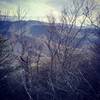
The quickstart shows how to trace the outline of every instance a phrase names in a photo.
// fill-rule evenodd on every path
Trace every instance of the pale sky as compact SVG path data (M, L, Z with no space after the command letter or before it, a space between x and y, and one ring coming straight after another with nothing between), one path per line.
M15 12L19 4L21 7L23 11L24 9L27 13L27 17L31 18L32 19L42 18L43 17L47 15L51 12L55 12L53 13L58 14L59 12L60 7L63 5L64 1L65 0L58 0L58 3L57 0L0 0L0 8L4 14L7 9L9 11L9 15L13 15L17 12Z
M64 6L68 5L69 7L73 7L71 6L72 0L0 0L0 9L3 14L8 10L8 15L16 15L16 10L19 4L24 11L25 9L26 14L27 12L26 17L26 19L41 20L43 18L44 18L51 13L53 13L55 15L59 15ZM98 7L96 10L96 11L100 11L100 0L95 0L99 6ZM81 1L83 0L79 0L77 1ZM81 15L80 18L82 17ZM76 1L78 0L74 0ZM93 0L89 0L91 1Z

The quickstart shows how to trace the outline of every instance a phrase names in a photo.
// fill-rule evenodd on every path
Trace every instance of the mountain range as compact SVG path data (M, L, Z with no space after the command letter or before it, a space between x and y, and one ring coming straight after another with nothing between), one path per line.
M0 34L2 34L4 36L11 38L12 35L20 35L18 34L23 33L26 38L28 37L33 38L37 38L42 37L42 38L46 36L47 34L48 36L48 30L50 26L50 24L48 23L43 22L34 20L27 21L21 20L23 21L0 21ZM98 30L94 28L90 27L83 27L80 31L78 37L75 39L77 40L83 36L85 34L87 34L88 38L92 41L95 41L93 40L97 41L97 38L95 34ZM72 32L78 31L79 29L79 28L77 25L76 27L72 29ZM59 27L59 24L55 25L58 27ZM87 44L87 42L84 43ZM68 26L70 25L65 25Z

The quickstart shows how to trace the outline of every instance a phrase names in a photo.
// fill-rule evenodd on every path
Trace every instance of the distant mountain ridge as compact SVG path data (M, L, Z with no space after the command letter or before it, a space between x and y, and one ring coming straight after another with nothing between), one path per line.
M14 22L10 21L0 21L0 34L7 35L13 34L18 32L20 30L25 31L25 35L26 33L29 34L33 34L34 36L44 33L48 32L47 31L47 27L48 27L44 22L36 21L32 20L34 21L19 21L21 22L17 21L12 21Z
M9 34L10 31L12 34L13 31L10 30L14 30L14 32L19 30L22 29L22 30L26 30L30 33L34 35L35 33L35 35L38 34L36 35L40 34L39 35L43 33L46 33L48 30L48 26L49 24L44 22L33 20L26 21L22 20L23 21L0 21L0 34ZM97 31L93 28L89 28L91 27L87 28L82 28L81 31L83 33L94 33ZM76 26L77 28L78 30L78 26Z
M28 37L26 36L31 37L35 37L33 38L41 37L47 35L49 27L49 23L42 22L40 21L33 20L27 21L21 20L23 21L0 21L0 35L1 33L4 37L6 35L7 37L11 37L10 36L15 34L18 35L21 33L24 33L25 36ZM90 28L83 27L80 32L80 34L88 34L90 36L91 40L92 38L95 39L95 35L94 34L99 30L97 30L93 28L92 28L88 27ZM80 29L78 28L80 27L76 26L75 29L71 30L74 32L76 29L76 31ZM59 25L58 23L57 26Z

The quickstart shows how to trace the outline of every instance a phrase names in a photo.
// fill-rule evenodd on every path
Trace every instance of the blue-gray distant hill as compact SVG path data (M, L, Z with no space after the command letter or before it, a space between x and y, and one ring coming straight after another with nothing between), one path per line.
M21 20L23 21L0 21L0 34L3 34L1 35L9 37L13 34L20 35L18 34L22 33L27 37L40 37L47 34L48 33L49 25L49 24L44 22L32 20L28 21ZM95 39L95 35L94 35L98 30L94 28L90 27L84 27L80 30L80 34L88 34L92 40ZM74 30L74 27L72 31L74 32L76 29L76 31L80 29L79 28L77 25ZM59 26L59 24L56 25ZM66 26L68 26L67 24ZM77 39L78 41L78 38Z
M20 30L26 34L28 34L26 35L30 34L28 35L33 34L31 35L36 36L47 33L48 25L46 23L38 21L0 21L0 34L6 35L10 36L9 35L17 33L15 34L17 34L19 30Z

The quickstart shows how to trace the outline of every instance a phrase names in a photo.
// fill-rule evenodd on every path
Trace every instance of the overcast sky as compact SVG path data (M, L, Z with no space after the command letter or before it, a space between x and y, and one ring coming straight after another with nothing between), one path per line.
M16 10L19 4L23 10L24 8L27 13L27 18L29 19L33 19L35 20L40 19L51 13L51 12L55 14L56 15L58 15L63 7L67 5L70 7L72 7L71 5L72 1L71 3L72 0L0 0L0 8L3 13L7 10L9 11L9 15L16 15ZM94 0L99 4L100 4L100 0ZM99 11L100 9L98 8L97 10ZM76 1L78 0L74 0ZM83 0L79 0L81 1ZM89 0L91 1L93 0Z

